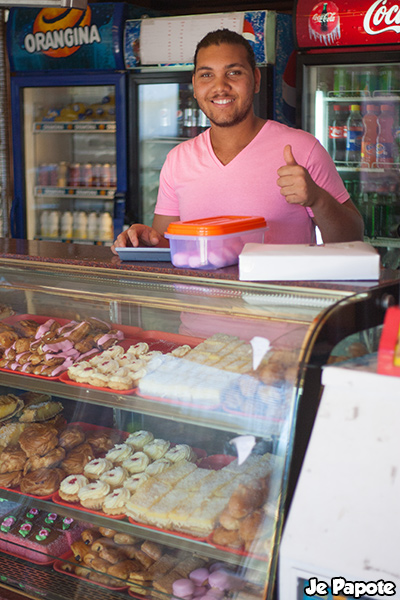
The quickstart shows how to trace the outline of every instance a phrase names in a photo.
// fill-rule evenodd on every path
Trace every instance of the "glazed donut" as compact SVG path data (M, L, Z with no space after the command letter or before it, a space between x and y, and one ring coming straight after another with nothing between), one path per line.
M60 483L65 476L65 472L61 469L56 467L52 469L43 468L30 472L29 474L22 478L20 485L21 492L25 494L32 494L38 496L45 496L54 493L59 487Z
M57 429L45 424L37 423L33 423L25 428L21 434L19 440L19 444L28 457L34 455L38 455L43 456L58 445L58 434Z

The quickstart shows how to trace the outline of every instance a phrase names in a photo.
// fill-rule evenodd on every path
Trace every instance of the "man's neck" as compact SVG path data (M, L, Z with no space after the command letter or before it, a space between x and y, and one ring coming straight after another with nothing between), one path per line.
M210 137L214 152L222 164L226 165L250 143L262 128L266 121L252 114L252 118L235 125L228 127L223 127L213 124L211 126Z

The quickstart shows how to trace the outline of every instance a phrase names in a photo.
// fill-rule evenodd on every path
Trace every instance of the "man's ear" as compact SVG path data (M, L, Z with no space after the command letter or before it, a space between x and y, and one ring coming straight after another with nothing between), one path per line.
M255 84L255 93L257 93L260 91L261 73L260 69L257 66L254 72Z

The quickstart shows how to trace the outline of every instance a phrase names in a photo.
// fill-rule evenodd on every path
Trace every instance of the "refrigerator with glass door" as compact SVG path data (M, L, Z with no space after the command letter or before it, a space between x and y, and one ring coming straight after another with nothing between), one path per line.
M398 48L400 28L397 16L398 6L393 0L359 0L356 5L348 0L338 0L318 3L314 0L297 0L295 8L295 43L297 47L297 126L314 134L331 155L351 197L364 218L365 239L380 249L386 265L395 267L400 264L400 54Z
M140 16L144 10L123 4L104 3L88 5L87 10L51 8L11 8L7 28L7 44L11 76L12 129L15 188L10 220L13 237L42 240L57 240L109 245L122 228L127 190L127 128L126 77L121 50L124 24L127 17Z

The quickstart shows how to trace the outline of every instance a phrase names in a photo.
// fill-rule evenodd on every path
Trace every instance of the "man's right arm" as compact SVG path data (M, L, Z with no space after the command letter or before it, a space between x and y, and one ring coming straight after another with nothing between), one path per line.
M171 222L179 220L179 216L167 216L155 214L153 220L152 227L143 224L137 223L132 224L129 228L121 233L117 238L111 247L112 253L117 254L115 247L131 247L146 246L169 247L169 242L164 236L164 234Z

